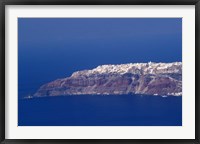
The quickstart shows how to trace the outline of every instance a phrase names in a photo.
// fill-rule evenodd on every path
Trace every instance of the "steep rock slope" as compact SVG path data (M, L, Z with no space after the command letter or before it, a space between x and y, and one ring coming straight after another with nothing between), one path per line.
M164 63L154 63L150 62L148 63L135 63L115 65L102 65L95 68L91 70L86 70L74 72L70 77L55 80L40 87L38 91L33 96L48 96L69 95L95 94L101 94L105 95L114 94L139 94L162 95L172 95L177 96L182 95L182 62Z

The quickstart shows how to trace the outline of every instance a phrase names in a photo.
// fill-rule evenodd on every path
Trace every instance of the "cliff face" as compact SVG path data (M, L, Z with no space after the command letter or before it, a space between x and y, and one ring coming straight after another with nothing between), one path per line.
M102 94L106 95L113 94L131 94L129 93L138 94L163 95L176 95L174 96L182 95L182 62L166 63L153 63L135 63L116 65L103 65L91 70L86 70L74 72L70 77L55 80L40 87L38 91L33 96L48 96L69 95L94 94Z

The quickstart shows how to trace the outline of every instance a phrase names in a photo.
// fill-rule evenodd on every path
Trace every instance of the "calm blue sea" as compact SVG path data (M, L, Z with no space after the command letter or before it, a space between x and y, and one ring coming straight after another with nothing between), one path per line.
M118 64L148 62L169 62L182 61L182 18L19 18L18 21L18 110L18 125L23 126L77 126L81 125L86 126L127 126L180 126L182 123L182 97L174 97L146 96L131 95L111 96L90 96L86 95L80 96L70 96L48 97L28 99L23 99L23 97L36 92L40 86L56 79L70 76L73 72L86 69L92 69L100 65L107 64Z
M47 97L28 99L19 99L18 124L20 126L182 126L182 97L175 97L171 96L167 97L155 96L125 95L119 95L101 96L82 95L80 96L69 96Z

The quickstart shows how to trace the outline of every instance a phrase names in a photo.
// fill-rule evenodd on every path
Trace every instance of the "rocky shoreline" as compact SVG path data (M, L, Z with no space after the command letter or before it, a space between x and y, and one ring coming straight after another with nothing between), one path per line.
M131 94L135 94L160 95L165 95L182 96L182 62L164 63L154 63L150 62L148 63L134 63L115 65L102 65L90 70L86 70L74 72L71 76L62 79L58 79L49 83L42 85L34 95L38 97L43 96L48 96L71 95L82 95L86 94L95 95L112 95Z

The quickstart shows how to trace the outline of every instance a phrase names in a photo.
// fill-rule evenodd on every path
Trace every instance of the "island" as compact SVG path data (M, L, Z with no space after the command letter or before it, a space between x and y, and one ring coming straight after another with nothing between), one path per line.
M41 86L33 96L38 97L44 96L77 95L113 95L130 94L134 94L155 95L153 96L159 95L182 96L182 62L162 63L149 62L147 63L133 63L112 65L112 64L105 65L101 65L93 69L89 70L76 71L69 77L64 78L55 80L51 82L45 84Z

